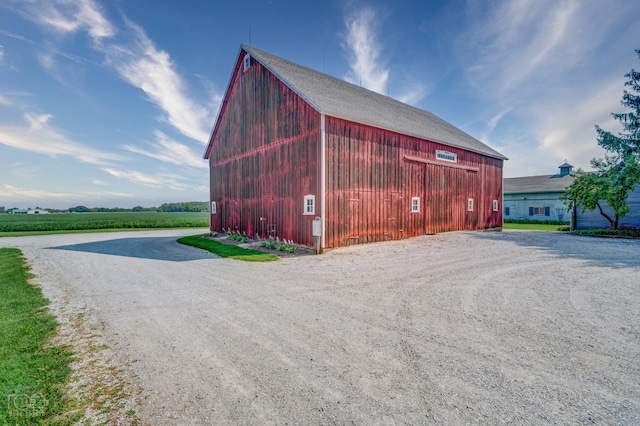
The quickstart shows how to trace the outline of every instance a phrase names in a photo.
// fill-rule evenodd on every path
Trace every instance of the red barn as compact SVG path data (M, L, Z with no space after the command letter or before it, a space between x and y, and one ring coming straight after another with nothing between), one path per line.
M210 166L211 231L221 231L229 228L251 235L280 237L305 245L313 245L313 220L318 217L321 225L321 247L325 248L371 242L405 238L431 233L458 230L473 230L502 227L502 173L504 156L459 129L428 112L242 44L205 154Z

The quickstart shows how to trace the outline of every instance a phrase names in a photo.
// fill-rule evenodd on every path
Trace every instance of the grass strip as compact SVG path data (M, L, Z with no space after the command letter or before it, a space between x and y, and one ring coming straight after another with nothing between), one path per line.
M52 346L47 344L56 333L58 324L54 317L47 311L48 300L43 297L40 289L27 282L32 276L20 250L13 248L0 248L0 424L30 424L57 425L72 424L74 420L68 413L72 411L72 402L65 397L64 388L69 379L71 371L69 366L72 360L72 350L67 346Z
M224 244L212 239L202 238L208 234L197 235L184 237L177 239L178 243L187 245L203 249L215 254L221 257L253 262L265 262L278 260L278 256L271 253L266 253L257 250L247 249L231 244Z
M524 230L550 231L557 231L568 230L568 227L565 225L539 224L531 223L503 223L503 229Z

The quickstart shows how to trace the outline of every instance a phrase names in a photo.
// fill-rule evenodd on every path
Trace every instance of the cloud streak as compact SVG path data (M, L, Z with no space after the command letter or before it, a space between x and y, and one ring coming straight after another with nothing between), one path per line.
M194 188L191 184L183 183L183 176L167 173L150 174L134 170L121 170L113 168L104 168L103 170L107 173L113 176L127 181L133 183L155 188L166 188L180 191L196 189L198 190L205 187L198 187ZM202 192L209 191L206 187Z
M208 142L208 127L211 114L209 110L190 99L186 94L186 85L176 71L173 63L168 53L158 49L141 28L129 20L125 20L134 37L131 46L115 45L110 45L99 48L107 57L107 63L114 68L123 79L133 86L138 87L148 96L149 100L165 112L164 120L186 136L204 144Z
M116 32L114 28L103 15L100 6L93 0L76 0L72 1L58 0L49 0L46 1L32 3L29 14L40 24L57 32L64 33L76 32L82 30L86 30L95 43L103 38L108 37L112 37Z
M524 170L529 162L566 158L576 166L587 166L589 158L600 155L593 129L595 124L610 124L610 112L616 110L622 90L624 69L619 68L621 55L630 43L614 42L623 33L628 5L616 1L612 4L601 2L539 0L503 1L491 3L469 1L466 14L473 17L473 24L457 39L456 48L469 86L482 103L489 105L487 112L488 119L483 135L484 142L510 147L517 152L529 152L528 158L518 159L518 155L507 154L513 160L505 164L506 169ZM519 128L501 129L500 125L505 112L509 113L510 121L517 120L522 124ZM592 52L606 43L612 44L597 57ZM640 35L637 29L625 34L625 40L632 34ZM526 133L532 141L519 139ZM627 56L632 59L632 45ZM494 140L486 141L490 133Z
M17 149L25 150L55 157L61 155L71 157L85 163L100 165L105 165L112 161L124 160L123 156L94 149L70 139L59 130L48 123L54 117L50 114L42 114L26 113L22 116L26 122L26 126L14 126L0 125L0 143Z
M380 60L380 45L376 37L375 29L373 27L376 20L375 12L369 8L365 8L355 13L348 18L345 23L347 28L346 43L349 65L351 69L350 73L345 76L345 80L379 93L385 94L389 75L389 71Z
M30 3L23 15L49 30L58 33L69 34L85 31L92 40L91 47L104 56L106 64L115 70L121 78L129 84L142 90L147 96L148 100L164 112L162 120L175 128L182 134L203 144L208 143L209 129L212 113L208 108L197 103L188 96L187 86L177 71L168 53L156 47L140 26L125 18L126 31L120 33L121 38L128 39L126 43L115 42L116 29L105 17L101 8L95 0L81 0L73 2L65 0L47 0ZM52 57L41 56L40 61L45 69L53 70ZM216 94L213 99L221 99Z
M7 199L25 199L31 201L36 201L40 203L47 200L64 200L73 198L76 195L69 193L53 192L35 189L22 188L6 184L2 184L0 187L0 197Z
M165 162L177 165L194 167L199 168L208 168L207 162L203 160L201 156L193 152L188 146L173 140L157 129L154 133L156 137L156 141L153 145L155 149L151 151L130 145L125 145L123 149Z

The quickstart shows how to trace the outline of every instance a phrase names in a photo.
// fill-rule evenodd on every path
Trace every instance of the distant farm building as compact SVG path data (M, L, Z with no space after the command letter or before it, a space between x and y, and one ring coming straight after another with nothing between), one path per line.
M284 238L304 245L313 245L313 223L320 231L320 243L323 248L403 238L446 231L497 228L502 227L502 177L504 156L476 139L431 113L242 44L205 153L210 165L211 231L230 229L248 234Z
M16 209L10 210L11 214L49 214L49 211L41 209L34 209L28 208L30 209Z
M553 175L545 175L509 178L504 178L504 219L512 219L570 221L570 216L567 207L560 199L574 179L570 174L574 167L566 162L559 166L560 173Z

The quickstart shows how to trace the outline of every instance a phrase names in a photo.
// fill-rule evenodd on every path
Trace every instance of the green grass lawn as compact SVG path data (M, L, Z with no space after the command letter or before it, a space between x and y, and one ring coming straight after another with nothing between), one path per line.
M219 256L225 258L229 258L246 261L261 262L274 261L279 259L277 255L256 250L247 249L231 244L224 244L214 240L213 239L203 238L204 235L194 235L180 238L177 240L179 243L192 246L206 250Z
M517 223L503 223L503 229L526 230L551 231L559 231L559 228L567 228L567 225L561 225L539 224Z
M71 402L64 397L64 387L70 376L71 349L65 346L51 346L46 343L55 335L58 324L53 316L47 312L48 301L43 297L40 289L28 283L31 275L20 250L12 248L0 248L0 424L20 425L43 424L72 424L74 419L68 417Z
M156 229L194 228L196 227L205 228L209 226L209 212L178 212L174 213L160 212L93 212L86 213L47 214L41 215L0 215L0 236L36 235L50 233L63 233L69 231L108 230Z

